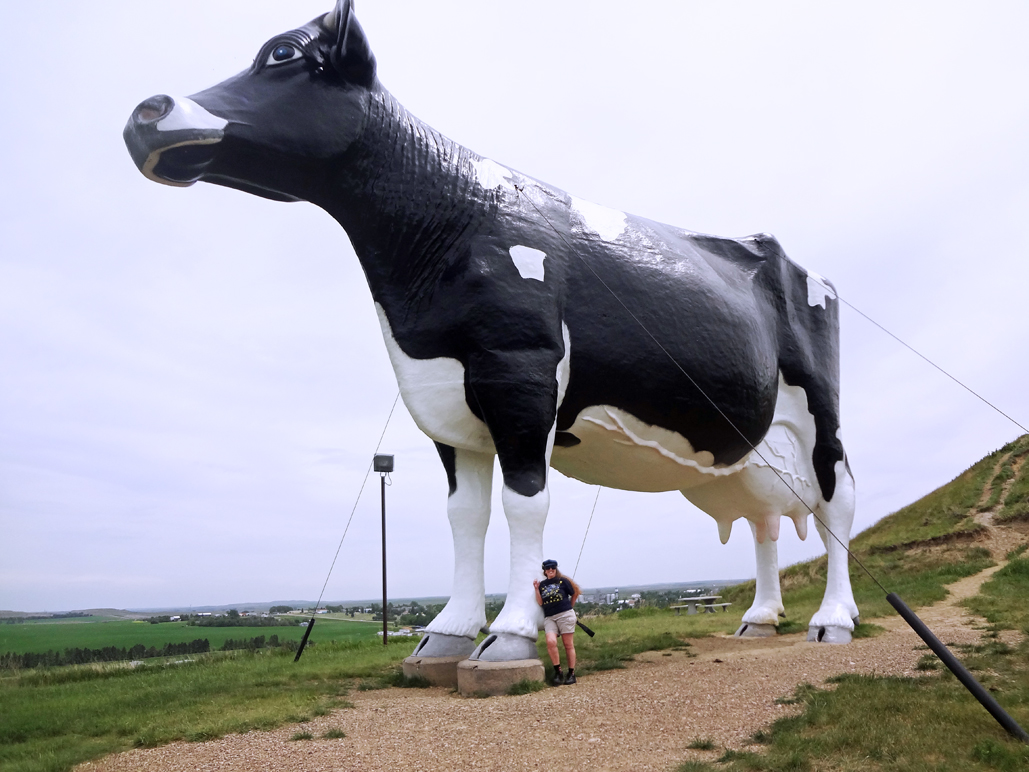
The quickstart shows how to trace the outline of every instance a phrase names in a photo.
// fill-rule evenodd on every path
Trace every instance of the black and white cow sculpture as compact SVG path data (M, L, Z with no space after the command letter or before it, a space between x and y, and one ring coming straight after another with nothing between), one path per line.
M264 44L250 69L191 98L151 97L135 108L123 135L141 173L157 182L184 187L201 180L281 201L306 200L324 209L345 228L364 269L405 404L419 427L435 442L449 479L448 513L454 538L455 570L453 596L420 645L419 656L462 656L472 652L474 636L485 623L483 549L489 514L494 456L499 456L504 484L502 500L510 531L510 579L506 604L476 656L494 660L533 658L541 613L531 588L542 560L542 535L549 505L548 467L588 483L636 491L679 491L716 520L723 543L735 518L748 518L757 541L757 592L743 626L774 626L782 610L775 542L782 515L792 518L802 539L811 509L841 541L816 524L828 551L828 584L822 605L809 623L816 640L847 641L858 613L851 590L845 549L853 519L854 485L839 435L838 300L828 286L789 260L771 236L727 239L701 235L588 203L463 148L409 114L377 80L375 58L347 0L330 13Z

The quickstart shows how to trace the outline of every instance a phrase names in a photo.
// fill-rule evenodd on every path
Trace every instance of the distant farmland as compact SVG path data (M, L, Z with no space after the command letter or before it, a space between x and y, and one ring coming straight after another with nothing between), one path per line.
M138 644L160 648L169 643L187 643L197 639L208 639L212 650L218 649L229 639L237 640L256 637L277 635L281 643L291 640L299 642L307 628L294 626L252 627L208 627L190 626L183 622L152 624L146 622L110 621L41 622L18 624L0 624L0 653L42 653L49 650L60 651L69 648L83 648L98 649L106 647L129 648ZM311 641L354 641L375 639L381 627L363 622L346 621L320 617L312 634Z

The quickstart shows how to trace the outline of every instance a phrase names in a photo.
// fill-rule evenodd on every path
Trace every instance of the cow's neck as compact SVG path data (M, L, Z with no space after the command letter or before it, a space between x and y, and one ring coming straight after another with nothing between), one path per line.
M439 276L453 256L452 246L490 207L468 173L471 152L419 121L385 90L371 94L368 124L360 139L349 149L330 204L324 206L345 228L365 271L374 297L381 303L386 297L430 295Z

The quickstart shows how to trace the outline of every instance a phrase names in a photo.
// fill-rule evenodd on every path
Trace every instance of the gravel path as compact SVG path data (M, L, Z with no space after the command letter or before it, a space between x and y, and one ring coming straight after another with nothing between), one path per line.
M692 640L693 659L683 652L643 654L625 669L584 677L579 684L516 697L465 700L446 689L396 689L352 693L354 706L316 720L271 731L234 735L203 743L181 743L115 755L78 767L79 772L238 770L296 771L345 770L537 770L556 766L549 749L561 747L562 765L598 770L669 770L688 758L714 759L723 747L741 749L754 732L796 708L774 704L776 699L791 694L799 683L821 684L830 676L847 672L918 676L915 665L925 650L915 650L922 643L898 617L875 621L889 632L843 646L806 643L804 633L765 639L739 639L723 636ZM955 603L972 594L999 566L950 585L951 596L919 614L946 643L977 642L982 621L973 619ZM1020 531L994 526L985 518L991 534L985 543L998 559L1027 538ZM289 741L293 733L306 731L318 738L331 728L345 731L345 739ZM694 739L711 739L720 749L714 753L686 749Z

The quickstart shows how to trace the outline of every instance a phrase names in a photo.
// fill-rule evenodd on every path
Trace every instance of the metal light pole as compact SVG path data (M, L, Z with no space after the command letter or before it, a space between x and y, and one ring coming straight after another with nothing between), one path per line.
M382 584L383 592L382 607L383 629L382 633L384 647L388 642L387 617L387 578L386 545L386 500L385 496L386 480L386 475L392 472L394 468L394 459L393 455L376 454L373 459L373 470L380 473L382 528Z

